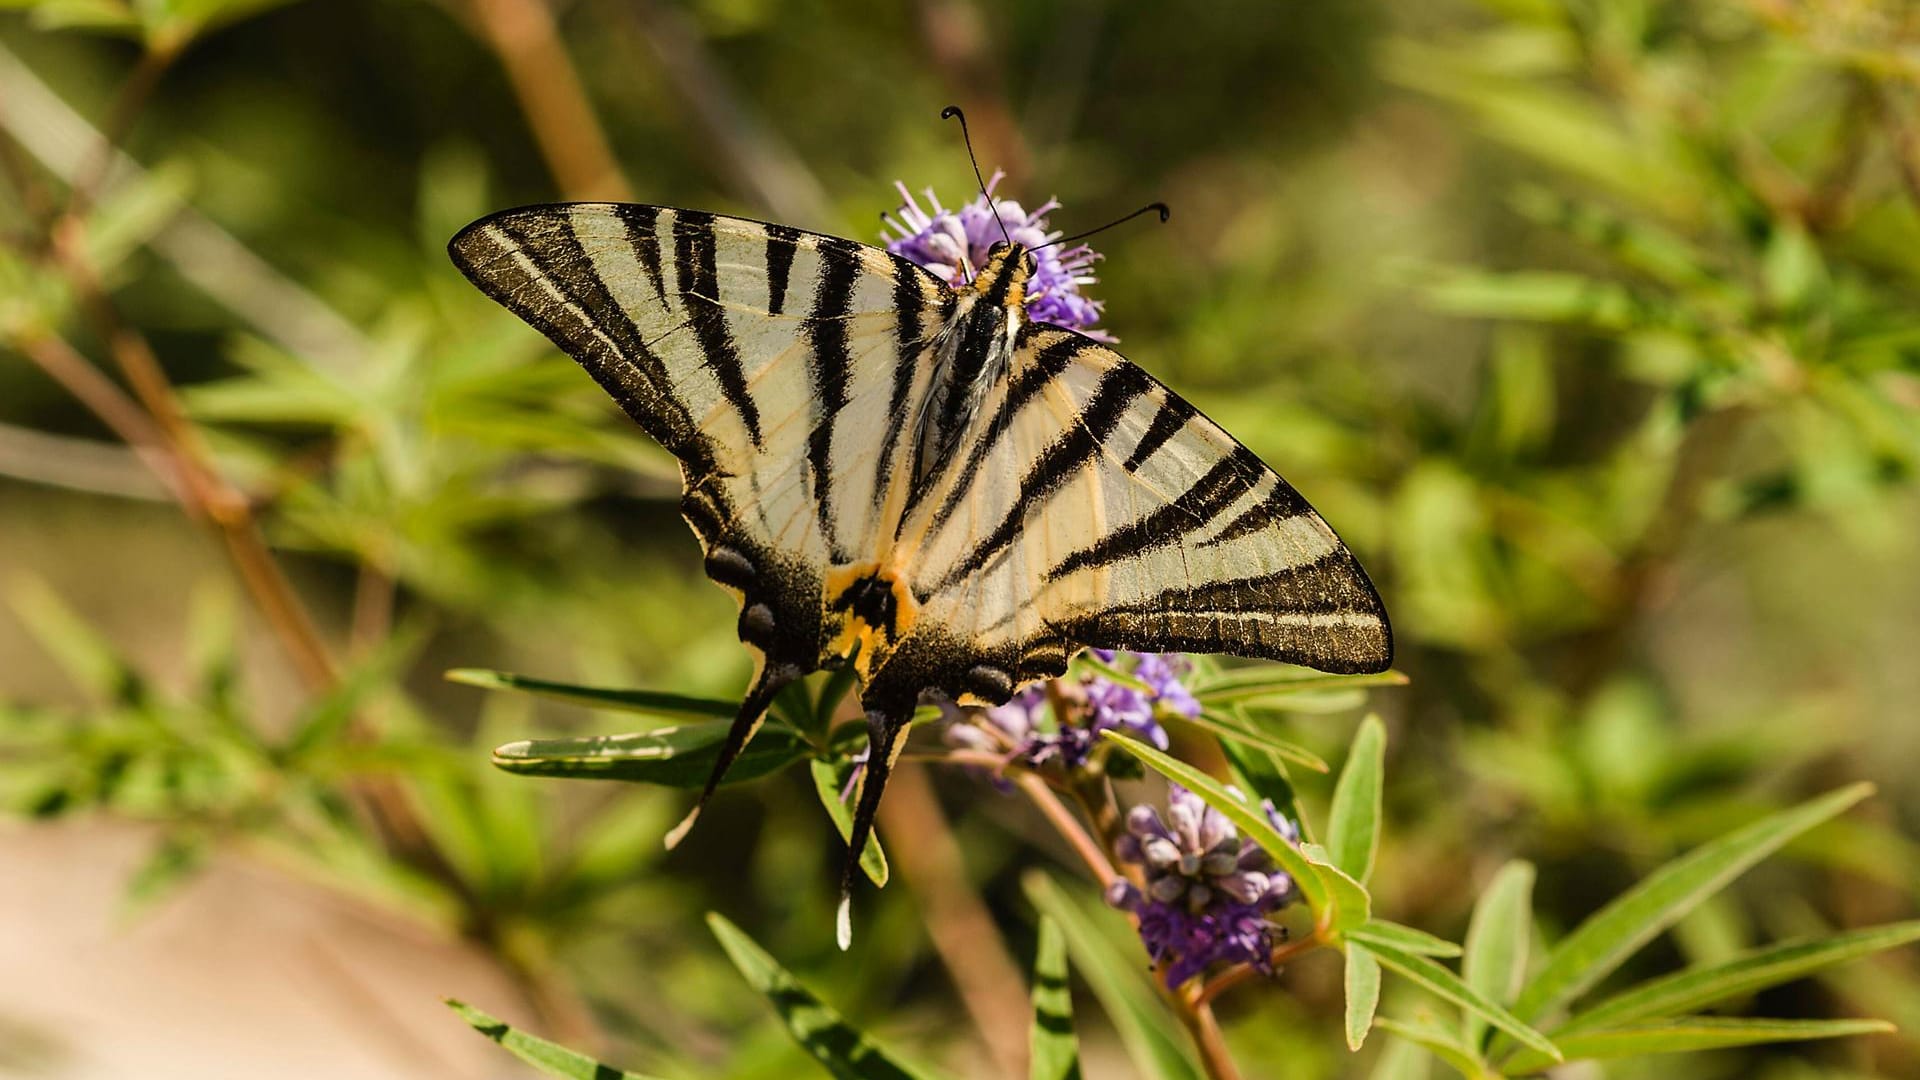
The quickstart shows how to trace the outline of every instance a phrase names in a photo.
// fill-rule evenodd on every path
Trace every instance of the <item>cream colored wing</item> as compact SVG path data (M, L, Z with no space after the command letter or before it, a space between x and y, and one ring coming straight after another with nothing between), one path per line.
M922 597L919 631L942 643L928 655L966 649L965 693L989 701L998 682L1014 685L1059 672L1077 646L1222 653L1280 660L1340 673L1381 671L1391 663L1391 636L1379 597L1349 550L1292 487L1216 424L1119 353L1069 331L1040 325L1024 335L1008 376L980 410L968 458L956 464L902 533L914 546L915 592Z
M681 460L686 488L681 508L706 549L708 574L741 598L741 638L777 659L811 670L820 658L821 581L827 567L857 558L879 527L888 478L903 441L901 423L924 393L928 372L921 355L953 300L945 285L908 261L872 247L777 225L654 206L589 203L528 207L495 214L466 227L449 245L455 262L482 290L534 326L580 362L638 424Z

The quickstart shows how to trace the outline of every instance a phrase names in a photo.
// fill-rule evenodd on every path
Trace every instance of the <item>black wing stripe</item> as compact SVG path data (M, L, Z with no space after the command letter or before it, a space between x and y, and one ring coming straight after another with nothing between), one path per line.
M716 260L716 245L712 215L703 212L681 211L674 214L673 225L675 268L682 308L693 329L707 367L712 370L727 401L739 415L756 450L763 445L759 411L746 382L742 359L720 302Z
M895 360L887 422L876 464L876 481L874 485L874 503L877 509L884 500L888 487L885 480L892 463L892 457L907 418L907 400L924 343L926 297L921 284L922 271L908 260L894 257L893 302L896 315Z
M1119 364L1106 372L1075 423L1041 453L1021 482L1015 502L998 526L943 578L934 591L944 591L974 573L1015 540L1026 517L1035 510L1077 470L1093 460L1133 403L1150 389L1153 383L1143 370L1132 364Z
M1304 515L1310 511L1310 507L1286 481L1276 477L1273 491L1237 516L1216 534L1201 542L1198 547L1210 547L1226 543L1259 532L1286 520Z
M1198 415L1198 410L1178 396L1168 392L1167 398L1161 405L1140 441L1124 462L1123 467L1130 472L1136 471L1149 458L1184 428L1188 422Z
M812 347L808 366L812 382L815 423L808 440L808 459L815 485L814 498L820 532L836 562L848 560L837 534L832 505L831 454L835 417L846 406L853 365L846 317L850 312L859 267L857 245L840 239L820 244L821 272L814 292L812 311L802 328Z
M661 247L657 229L660 208L646 205L615 204L614 212L624 225L629 243L633 248L662 306L667 304L666 286L663 276Z
M981 438L972 447L945 500L932 517L930 531L940 530L970 491L980 468L1010 427L1014 417L1048 385L1060 376L1080 353L1097 345L1090 339L1074 333L1061 337L1039 350L1033 363L1015 374Z
M1082 568L1106 565L1138 556L1153 549L1175 543L1207 525L1249 489L1265 469L1256 457L1243 447L1236 447L1235 451L1219 461L1179 497L1142 518L1112 531L1090 546L1074 552L1046 572L1045 580L1052 581Z
M579 361L630 417L668 450L699 472L714 468L713 453L682 404L672 394L664 364L649 350L630 317L611 297L566 215L547 212L496 220L464 233L454 243L465 273L489 295L514 312Z
M792 266L801 234L799 230L783 225L767 224L765 228L768 299L768 312L773 315L783 314Z

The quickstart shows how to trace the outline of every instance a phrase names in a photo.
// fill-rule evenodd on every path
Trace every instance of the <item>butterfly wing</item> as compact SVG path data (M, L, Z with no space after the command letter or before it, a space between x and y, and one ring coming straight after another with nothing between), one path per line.
M930 370L921 357L953 301L946 285L905 259L849 241L762 222L652 206L588 203L526 207L494 214L463 229L448 247L455 264L483 291L539 330L580 363L638 424L682 462L682 512L704 546L706 572L740 600L739 635L759 653L759 670L712 778L716 783L782 684L818 667L823 658L822 589L828 567L853 560L879 524L905 442L901 425L925 393Z
M1071 331L1038 325L1023 335L1009 374L976 419L969 458L958 463L907 531L917 545L915 591L926 596L920 615L928 656L947 655L945 688L987 701L991 682L1015 685L1061 672L1071 651L1082 645L1150 651L1197 651L1273 659L1340 673L1379 672L1391 663L1391 635L1379 597L1350 551L1296 491L1223 429L1119 353Z
M875 529L898 439L887 440L891 418L908 413L926 378L917 360L951 298L944 284L906 260L853 242L761 222L651 206L589 203L528 207L495 214L466 227L449 244L453 260L474 283L571 354L638 424L681 461L685 488L682 510L704 546L709 575L741 596L744 639L769 655L809 670L819 661L819 583L827 565L850 558L850 546Z

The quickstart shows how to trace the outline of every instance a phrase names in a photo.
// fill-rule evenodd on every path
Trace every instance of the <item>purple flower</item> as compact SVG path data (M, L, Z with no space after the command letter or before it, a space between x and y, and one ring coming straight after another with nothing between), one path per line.
M985 263L993 244L1007 238L1029 250L1036 266L1027 286L1026 307L1031 319L1069 328L1103 341L1115 340L1096 328L1102 305L1083 296L1080 288L1095 283L1093 264L1101 257L1084 243L1065 249L1044 246L1064 234L1048 228L1046 215L1060 205L1050 199L1031 212L1012 200L989 197L1004 174L996 171L987 184L987 195L976 196L956 210L944 209L930 187L924 193L932 212L923 208L904 184L895 182L903 203L893 215L886 215L882 238L888 250L922 266L957 289L965 286Z
M1136 806L1127 814L1127 831L1116 844L1117 856L1144 869L1144 888L1118 878L1107 888L1107 903L1136 914L1143 943L1170 988L1177 987L1216 963L1246 963L1271 975L1271 956L1279 931L1267 917L1294 900L1293 883L1256 844L1240 839L1230 820L1178 785L1170 787L1166 817L1150 806ZM1265 801L1266 815L1290 842L1298 842L1298 829Z
M1191 662L1180 654L1139 653L1133 674L1153 688L1156 704L1174 713L1190 718L1197 716L1202 712L1202 705L1185 686L1182 679L1192 668Z

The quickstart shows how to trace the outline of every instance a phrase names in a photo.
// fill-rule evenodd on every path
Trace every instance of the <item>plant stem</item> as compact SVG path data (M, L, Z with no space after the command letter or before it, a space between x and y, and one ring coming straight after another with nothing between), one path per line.
M1201 985L1194 995L1194 1004L1207 1005L1225 991L1256 976L1260 972L1251 965L1242 963L1234 965ZM1296 957L1320 946L1322 942L1317 933L1295 941L1284 944L1274 949L1270 957L1270 964L1277 970L1280 966Z
M1199 1050L1202 1064L1211 1080L1240 1080L1241 1075L1228 1049L1210 1004L1203 1002L1190 1002L1183 999L1177 1011Z

